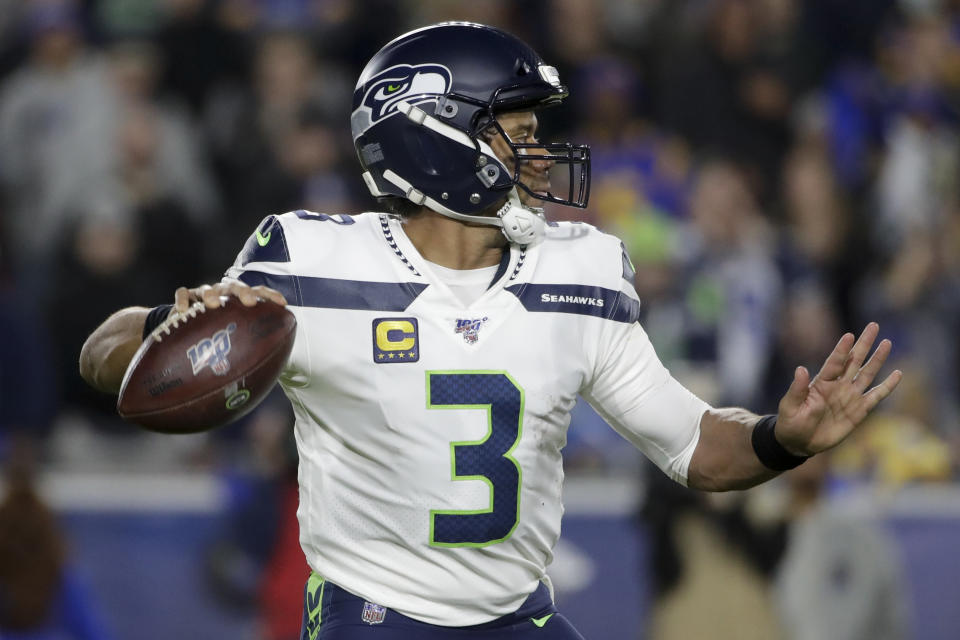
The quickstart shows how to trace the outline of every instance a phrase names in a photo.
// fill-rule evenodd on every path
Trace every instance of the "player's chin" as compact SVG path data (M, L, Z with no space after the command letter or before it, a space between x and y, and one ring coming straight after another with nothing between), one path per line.
M519 199L522 205L529 207L538 206L539 200L525 190L521 189L518 191Z

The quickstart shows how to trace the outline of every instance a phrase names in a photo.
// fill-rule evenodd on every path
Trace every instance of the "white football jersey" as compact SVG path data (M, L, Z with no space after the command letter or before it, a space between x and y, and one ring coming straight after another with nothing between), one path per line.
M468 307L442 282L406 237L399 218L385 214L329 215L298 211L264 219L226 276L282 291L298 321L296 341L281 383L295 410L299 461L301 543L311 569L357 596L428 623L451 626L477 625L514 611L545 577L561 529L562 450L576 396L581 393L617 430L674 479L682 483L699 436L699 420L708 406L679 385L662 365L638 322L639 304L631 283L633 273L619 240L585 224L561 223L548 227L545 240L525 249L510 247L489 289Z

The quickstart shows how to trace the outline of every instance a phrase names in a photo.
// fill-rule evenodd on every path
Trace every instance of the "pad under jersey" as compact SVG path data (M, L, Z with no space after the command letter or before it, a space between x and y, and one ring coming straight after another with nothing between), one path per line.
M545 577L562 522L562 457L571 410L579 393L619 432L676 481L683 482L699 435L699 419L708 406L679 385L662 365L638 321L639 303L631 283L633 273L619 240L585 224L561 223L548 227L544 240L528 248L511 247L487 291L467 307L436 275L405 236L400 218L384 214L334 215L298 211L264 219L226 276L281 290L298 320L295 348L280 381L295 411L299 461L301 545L313 570L356 595L425 622L456 627L482 623L515 610Z

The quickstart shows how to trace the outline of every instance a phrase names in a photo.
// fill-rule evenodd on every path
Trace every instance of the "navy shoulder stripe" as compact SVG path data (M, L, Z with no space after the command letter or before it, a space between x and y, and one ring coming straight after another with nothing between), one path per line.
M428 285L420 283L375 282L301 276L271 274L251 270L243 272L238 278L250 286L264 285L281 292L291 305L305 307L403 312L422 292Z
M240 265L243 266L251 262L290 262L290 256L282 226L275 216L269 216L248 239L243 248L240 255Z
M594 316L618 322L633 323L639 320L640 302L618 291L595 286L584 285L536 284L527 283L509 286L505 289L515 295L528 312L555 312Z

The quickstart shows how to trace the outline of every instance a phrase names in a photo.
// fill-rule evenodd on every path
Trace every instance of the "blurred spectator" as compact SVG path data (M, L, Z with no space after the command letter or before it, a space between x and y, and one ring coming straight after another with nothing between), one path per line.
M159 26L163 4L171 4L165 0L139 0L135 2L130 2L126 0L99 0L92 9L93 21L96 26L97 31L107 38L145 37L154 33Z
M754 492L731 494L706 494L689 490L672 482L651 465L646 464L647 498L641 513L642 523L650 539L648 556L652 571L653 601L647 627L650 640L681 640L704 637L735 640L767 640L778 637L778 625L768 588L769 581L786 545L785 526L779 521L765 522L755 516L749 508Z
M196 222L209 220L217 208L217 195L204 171L197 140L186 121L174 110L154 101L158 56L147 43L119 45L112 50L108 61L88 56L84 51L77 8L62 1L46 0L30 5L27 18L34 31L32 64L10 79L0 100L0 164L12 215L5 221L10 235L17 238L14 257L20 276L33 294L32 300L43 304L50 293L52 256L73 216L84 214L82 203L103 202L102 206L134 212L159 198L174 201Z
M65 231L63 241L58 247L55 271L56 293L47 309L48 321L59 328L52 338L63 408L79 411L101 428L117 425L120 432L130 432L129 428L120 425L115 408L116 398L93 390L80 379L77 373L77 358L84 340L110 310L107 305L116 299L130 305L148 305L171 300L175 289L185 283L200 281L200 264L203 251L202 236L183 209L170 201L158 200L141 204L133 211L117 207L115 202L77 202L84 209ZM91 294L91 292L109 292L109 296ZM61 320L68 317L71 322L65 323Z
M21 63L24 56L24 41L21 27L22 23L23 2L19 0L0 0L0 82Z
M862 266L869 258L868 245L855 232L860 228L842 196L825 149L815 144L795 147L788 157L784 167L781 191L782 221L782 235L780 251L780 265L788 288L819 288L836 311L840 326L849 329L855 328L859 321L853 309L853 294L856 283L862 275Z
M13 447L5 464L6 486L0 505L0 633L7 640L53 640L63 638L79 640L106 640L112 637L105 628L88 589L69 560L65 541L59 525L53 514L38 495L33 482L34 452L24 439Z
M805 366L810 371L816 371L823 361L824 355L830 353L838 338L843 333L837 308L833 305L827 292L814 281L792 285L782 305L781 319L775 331L775 343L763 385L763 399L759 406L763 411L776 412L783 388L791 380L797 366Z
M791 42L792 35L776 32L794 29L789 10L781 12L787 18L774 18L775 11L759 12L750 0L720 0L711 4L703 39L675 42L662 58L656 81L657 119L669 129L684 136L696 148L721 153L746 166L748 174L761 194L766 195L775 180L780 161L790 142L790 133L786 116L796 87L804 84L792 66L766 59L777 52L764 50L764 28L771 28L770 39L781 44ZM766 25L762 20L771 15Z
M827 58L832 61L847 60L869 60L873 54L877 39L882 31L895 16L898 0L846 0L839 2L832 0L803 0L804 12L804 21L812 32L816 34L819 46L825 49Z
M41 293L47 280L46 263L63 227L63 212L51 203L57 183L81 166L95 147L85 147L78 140L83 134L100 141L106 138L110 123L105 104L107 94L105 69L99 58L85 47L78 8L67 0L37 0L26 5L23 25L30 37L30 56L27 62L4 83L0 97L0 179L9 203L8 215L4 221L8 237L17 239L11 246L15 268L19 276L28 278L31 289Z
M762 407L766 411L775 412L784 385L790 380L796 366L802 365L814 372L843 331L858 329L860 310L856 304L856 289L870 255L869 246L855 232L860 228L842 196L824 146L811 138L797 144L786 159L781 183L780 206L780 236L777 259L784 286L779 323L764 386Z
M352 197L340 173L343 141L326 125L327 110L333 97L344 99L350 92L336 73L322 75L307 38L294 33L281 32L264 35L258 42L255 56L255 81L252 90L238 88L221 92L211 104L208 120L221 183L227 197L230 225L222 231L214 248L221 269L232 262L244 240L264 216L313 205L342 206Z
M159 200L173 200L197 225L211 221L219 208L218 196L206 165L200 138L192 123L175 104L159 100L156 94L158 68L160 63L158 51L147 41L129 41L113 45L109 51L109 102L103 106L110 115L112 123L108 138L98 141L99 153L76 168L71 182L62 186L56 206L69 209L71 203L82 197L85 191L107 192L127 209L135 209Z
M649 473L649 497L642 514L651 538L650 558L654 571L655 598L650 624L650 637L656 640L697 637L816 639L906 638L907 610L898 557L892 542L868 510L856 508L841 495L830 499L827 494L830 456L818 456L784 475L783 481L739 494L698 494L673 485L654 469Z
M322 60L332 68L347 67L348 90L352 90L354 81L366 62L378 47L408 30L427 24L426 20L417 13L430 3L420 0L367 0L360 2L349 0L321 0L309 3L311 18L296 26L301 30L307 31ZM497 4L488 0L482 3L460 3L440 2L444 10L441 20L461 19L456 13L460 11L469 11Z
M876 68L862 63L844 62L830 71L820 88L810 94L798 110L797 135L829 149L832 165L836 168L838 182L851 193L861 195L874 171L876 148L882 144L886 91L883 78Z
M550 50L559 58L558 64L568 67L599 56L606 49L606 41L603 30L603 13L601 0L551 0L545 9L550 31L550 36L554 43Z
M950 202L956 201L958 188L956 176L960 174L960 146L957 131L959 114L951 114L940 81L943 75L942 67L950 43L948 25L942 21L924 21L909 25L897 34L885 55L890 60L889 79L892 84L893 102L886 129L886 147L877 178L876 193L878 219L873 228L875 241L884 251L895 252L906 237L913 233L931 232L943 223Z
M699 169L690 203L690 225L680 239L678 277L673 295L680 327L674 338L680 343L673 347L680 360L670 363L678 376L710 402L721 405L757 405L760 399L762 376L766 369L778 321L782 285L773 256L771 229L763 219L741 173L730 163L715 160Z
M819 640L826 637L835 640L897 640L907 637L906 605L898 557L892 542L870 514L858 513L840 500L828 504L824 496L830 457L820 454L784 476L789 488L789 542L775 580L775 594L785 639L790 640Z
M686 213L686 199L692 172L689 150L683 140L662 133L649 120L637 114L637 105L642 101L644 93L637 78L638 70L614 58L602 57L583 62L571 83L582 86L583 90L575 100L579 129L575 138L590 141L594 176L593 183L597 196L589 210L590 219L614 232L625 232L630 225L629 218L647 205L677 217ZM607 187L633 189L640 204L608 199Z
M207 568L212 586L225 605L245 609L255 605L258 612L262 639L267 640L295 640L300 639L303 587L310 572L299 544L299 528L296 513L299 504L296 447L293 441L292 413L278 391L246 421L244 430L249 467L243 475L232 478L235 498L224 534L213 545L208 555Z
M251 27L242 17L238 20L229 12L235 2L222 3L206 0L163 0L165 15L156 38L158 47L163 52L165 61L160 91L183 99L195 117L200 117L210 96L223 82L244 80L249 63L248 45L243 32Z
M11 266L7 239L0 228L0 333L6 338L0 342L0 451L0 460L7 445L14 437L27 437L40 440L46 435L56 415L58 407L50 398L56 394L57 387L49 337L49 329L38 310L22 303L24 295L17 289ZM0 217L5 213L0 204Z
M905 361L906 368L918 369L929 388L928 415L921 416L922 421L930 425L945 438L955 440L960 432L960 406L956 390L960 387L960 363L957 356L956 326L960 319L960 273L955 257L956 237L948 226L924 233L913 233L906 237L897 251L861 281L857 299L863 314L871 314L879 319L885 329L898 342L898 358Z

